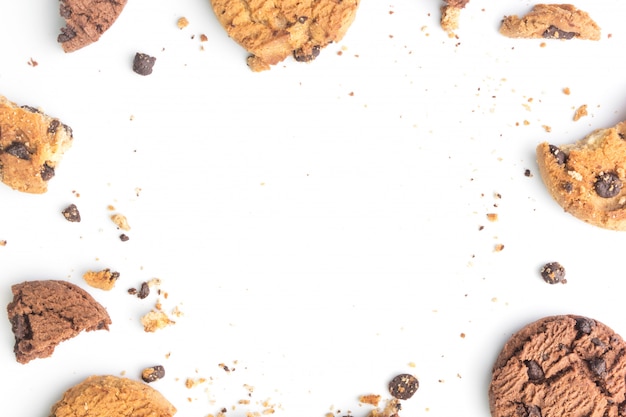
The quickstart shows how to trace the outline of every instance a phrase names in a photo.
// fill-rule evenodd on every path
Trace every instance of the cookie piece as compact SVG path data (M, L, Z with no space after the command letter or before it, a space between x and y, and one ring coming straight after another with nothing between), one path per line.
M60 0L60 16L65 19L66 25L56 39L62 45L64 52L73 52L99 40L102 34L110 28L120 15L128 0L112 0L108 1L96 0Z
M0 180L17 191L38 194L47 192L48 181L55 175L55 170L65 151L71 147L73 136L71 128L61 122L57 119L47 115L35 108L28 106L19 106L0 95Z
M546 186L553 198L570 214L593 225L614 230L626 230L626 191L624 187L626 180L626 122L622 122L610 128L596 130L581 140L573 144L557 146L545 142L538 145L536 152L539 171Z
M252 2L248 0L211 0L213 9L219 21L230 37L252 54L248 59L248 65L255 72L266 70L291 55L298 61L309 62L316 58L322 49L332 42L336 42L342 39L355 17L356 11L360 0L261 0Z
M175 415L177 410L161 393L144 383L125 378L107 375L102 376L91 376L68 390L64 393L62 399L52 406L49 417L76 417L80 416L99 417L171 417Z
M23 283L12 285L13 301L7 305L8 318L11 323L15 339L14 352L19 363L26 363L37 358L45 358L51 356L56 346L60 343L76 336L82 331L107 330L111 320L106 310L88 293L74 284L60 280L23 281Z
M517 38L574 39L599 40L601 35L600 27L590 17L587 13L569 4L538 4L533 7L532 11L521 18L515 15L504 17L500 27L500 33L508 37Z
M461 10L465 7L469 0L445 0L446 5L441 8L441 13L440 24L443 30L450 33L459 28L459 23Z
M623 339L607 326L593 319L575 315L558 315L543 318L527 325L516 333L506 342L493 367L492 379L489 388L489 403L492 417L524 416L528 417L553 416L624 416L626 411L626 344Z

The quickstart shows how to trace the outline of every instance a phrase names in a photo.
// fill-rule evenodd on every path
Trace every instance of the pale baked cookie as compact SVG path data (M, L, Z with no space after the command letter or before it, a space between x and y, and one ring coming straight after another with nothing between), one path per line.
M104 376L91 376L66 391L63 396L51 409L49 417L171 417L175 415L177 410L161 393L144 383L125 378L106 375Z
M255 72L266 70L291 55L298 61L309 62L316 58L322 49L331 43L342 39L354 19L360 0L211 0L213 9L219 21L230 37L252 54L248 59L248 66Z
M626 416L626 342L608 326L592 319L576 315L558 315L543 318L529 324L518 331L506 342L492 369L492 377L488 392L491 417L587 416L591 417Z
M55 174L55 170L65 151L70 148L73 139L72 130L57 119L49 116L30 106L19 106L0 95L0 180L12 188L23 192L39 194L47 191L48 182Z
M98 40L104 32L108 30L117 19L128 1L126 0L60 0L60 16L65 19L66 25L56 39L62 46L65 52L72 52L84 47Z
M622 122L613 127L596 130L576 143L557 146L546 143L539 144L536 151L539 172L548 190L554 199L570 214L593 225L614 230L626 230L626 150L626 122Z
M500 33L508 37L517 38L571 39L599 40L601 33L600 27L590 17L587 13L569 4L536 4L531 11L520 19L517 15L506 16L503 20L500 27Z

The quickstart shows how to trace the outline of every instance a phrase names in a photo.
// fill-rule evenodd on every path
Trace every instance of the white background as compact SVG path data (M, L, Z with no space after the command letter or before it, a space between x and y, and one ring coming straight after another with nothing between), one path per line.
M487 391L492 363L508 336L528 322L550 314L573 313L591 316L626 335L623 307L625 234L592 227L563 212L543 187L533 155L538 142L567 143L626 119L623 55L626 30L620 19L624 5L618 0L578 1L602 28L602 41L509 40L497 32L503 15L528 13L533 3L519 0L471 1L463 11L456 39L440 30L440 1L363 0L354 23L341 43L329 45L313 63L301 64L289 59L264 73L252 73L245 64L246 52L224 34L207 0L131 0L111 29L97 43L67 55L55 40L62 23L55 0L20 0L0 4L0 93L16 103L39 107L74 128L74 145L65 155L46 195L28 195L0 186L0 261L0 306L12 301L10 285L29 279L64 279L82 286L106 307L113 321L109 331L88 332L58 346L53 356L23 365L15 361L10 322L0 319L0 382L4 415L44 417L66 389L92 374L115 374L137 379L143 366L163 364L167 378L152 384L178 408L180 416L204 417L226 407L230 417L263 412L265 399L282 416L366 415L371 407L359 404L358 396L373 393L389 399L386 384L396 373L413 373L421 384L414 398L403 402L402 416L489 416ZM126 290L154 277L162 278L165 312L177 306L184 314L174 326L146 334L138 319L155 305L156 295L140 301ZM116 286L110 293L86 287L82 273L106 268L121 272ZM542 264L558 260L566 268L568 284L549 286L538 275ZM144 78L131 71L136 51L157 57L153 74ZM126 214L131 226L129 242L121 242L110 214ZM69 224L59 212L70 203L78 205L83 221ZM589 115L576 122L572 119L576 107L588 104ZM188 377L210 380L189 390L183 383ZM175 23L182 15L191 23L181 31ZM487 213L498 213L497 222L487 221ZM236 369L226 373L220 363Z

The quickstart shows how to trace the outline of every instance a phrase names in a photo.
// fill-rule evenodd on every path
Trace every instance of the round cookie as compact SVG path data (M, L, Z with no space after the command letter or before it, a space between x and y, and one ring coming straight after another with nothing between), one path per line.
M62 399L52 407L49 417L76 417L80 416L99 417L171 417L176 414L176 409L161 393L144 383L125 378L106 375L104 376L91 376L82 382L74 386L65 392Z
M557 146L546 143L538 145L536 152L538 166L542 179L553 198L570 214L593 225L614 230L626 230L626 150L626 121L609 128L596 130L583 139L573 144Z
M543 318L527 325L512 336L506 343L493 366L491 383L489 387L489 403L492 417L537 417L561 416L573 417L583 417L626 416L626 344L623 339L607 326L590 318L574 315L558 315Z
M266 70L291 55L298 61L309 62L316 58L322 49L332 42L336 42L342 39L355 17L356 11L360 0L211 0L213 9L219 21L230 37L252 54L248 59L248 65L255 72Z

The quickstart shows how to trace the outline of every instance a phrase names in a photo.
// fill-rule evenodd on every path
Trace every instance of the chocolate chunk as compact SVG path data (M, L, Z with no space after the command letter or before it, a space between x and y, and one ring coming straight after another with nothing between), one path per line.
M144 382L149 383L153 382L164 377L165 375L165 370L163 366L160 365L156 365L151 367L143 369L141 377Z
M592 331L595 326L595 321L591 319L584 317L577 317L576 319L576 323L575 328L579 333L587 335L591 334Z
M58 122L60 121L55 119L51 121L48 127L48 133L51 134L52 134L56 133L58 126L62 123Z
M588 361L589 368L594 375L595 376L602 379L605 379L607 375L606 363L604 359L600 358L593 358Z
M546 264L541 268L540 273L545 282L551 284L562 283L566 283L565 276L565 269L560 263L556 262L552 262Z
M120 234L119 237L122 242L125 242L129 240L131 238L125 234Z
M310 48L305 49L301 48L294 51L294 57L296 61L301 62L308 62L312 61L319 56L321 48L317 45Z
M60 44L61 43L67 42L76 37L76 33L71 27L67 26L63 28L61 28L61 34L58 35L57 40Z
M55 176L55 169L46 164L44 164L41 168L40 174L43 181L48 181Z
M573 190L573 184L570 182L564 182L562 185L563 190L567 192L567 193L571 193Z
M27 110L32 113L36 113L41 114L41 111L38 109L34 107L26 105L22 105L21 108Z
M63 216L70 222L79 222L81 221L81 217L78 209L76 205L74 204L70 204L69 206L65 208L62 212Z
M30 160L31 156L29 151L24 143L20 142L13 142L3 150L4 152L23 160Z
M573 38L578 34L574 32L568 32L561 30L552 24L548 29L546 29L542 35L543 38L552 39L563 39L568 40Z
M411 398L419 388L419 383L418 379L414 376L409 374L400 374L392 379L388 386L390 392L392 396L398 399L405 400Z
M150 293L150 288L147 282L143 282L141 285L139 292L137 293L137 297L141 299L145 299Z
M544 377L544 372L540 365L534 360L527 360L523 362L527 368L528 379L533 382L543 381Z
M604 172L596 177L596 181L594 185L595 190L598 195L603 198L609 198L614 197L619 194L622 188L622 183L616 173L612 172Z
M32 339L32 331L28 319L28 315L24 314L14 316L11 320L12 328L15 338L20 339Z
M549 149L551 154L556 158L558 164L560 165L564 165L567 161L567 155L563 152L557 147L553 145L549 145Z
M153 67L156 61L156 58L143 53L137 52L134 58L133 65L133 71L138 74L144 76L149 75L153 72Z

